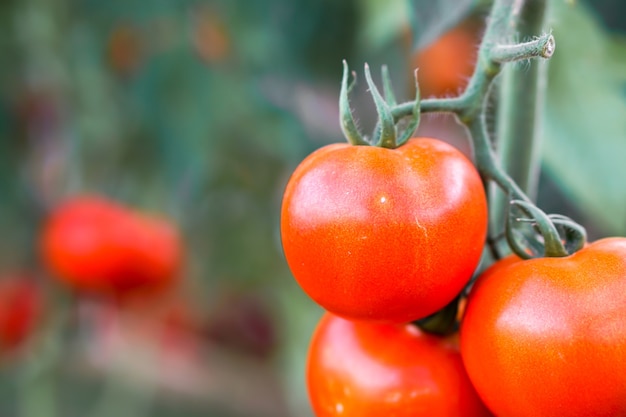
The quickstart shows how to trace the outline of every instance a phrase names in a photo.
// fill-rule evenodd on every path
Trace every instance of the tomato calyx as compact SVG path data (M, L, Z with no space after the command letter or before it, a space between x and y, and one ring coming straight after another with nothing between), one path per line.
M568 256L583 248L586 242L586 232L584 228L566 216L555 214L547 214L531 203L520 200L511 200L507 210L505 230L506 239L512 251L522 259L527 259L539 257L563 257ZM516 216L515 212L520 212L522 217ZM523 225L528 225L532 227L523 228Z
M364 65L365 78L374 101L378 115L378 119L373 135L369 138L361 133L356 124L349 102L349 94L356 83L356 72L352 72L352 82L349 82L350 74L347 62L343 60L343 75L339 100L340 122L343 134L352 145L363 146L372 145L392 149L396 148L408 141L416 130L420 120L420 92L417 80L417 70L415 74L416 95L412 106L412 110L408 117L408 121L405 128L399 133L398 124L401 119L394 116L392 110L397 104L387 67L383 66L382 71L384 97L373 82L368 63Z

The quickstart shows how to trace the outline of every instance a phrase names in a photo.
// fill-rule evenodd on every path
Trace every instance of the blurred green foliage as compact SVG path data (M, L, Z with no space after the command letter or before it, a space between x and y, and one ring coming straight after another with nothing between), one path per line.
M207 375L196 388L167 389L167 395L155 395L155 378L128 379L126 373L89 366L89 352L103 342L89 325L91 314L79 314L77 327L64 333L59 346L51 342L47 331L42 328L31 353L7 361L0 373L0 415L46 416L101 416L301 416L309 414L303 377L307 340L321 312L296 286L283 259L278 235L281 192L293 168L310 152L327 143L341 141L337 107L342 58L358 70L364 62L389 65L400 100L410 98L410 44L407 12L417 21L428 21L415 14L433 1L233 0L110 0L4 0L0 10L0 140L0 274L23 268L47 277L38 259L36 238L45 213L67 195L88 192L102 193L140 209L168 214L182 227L188 249L185 283L203 327L233 329L218 342L200 338L199 370ZM626 234L626 189L620 182L626 175L621 159L626 153L624 74L626 50L615 34L626 5L608 1L593 3L614 29L610 35L583 5L554 17L558 48L551 71L545 149L546 177L540 205L581 216L587 226L604 234ZM230 352L234 339L252 353L262 341L243 337L259 317L275 330L277 340L271 354L260 361ZM361 82L352 100L364 128L372 127L373 106ZM454 18L440 14L427 36L434 38L479 3L466 1ZM145 345L130 350L143 357ZM175 379L168 370L160 378ZM245 313L255 302L262 306Z
M567 194L589 218L601 234L626 235L626 166L623 159L626 154L626 41L604 30L598 17L582 6L573 8L559 3L555 9L554 35L558 40L558 50L550 64L543 153L546 168Z

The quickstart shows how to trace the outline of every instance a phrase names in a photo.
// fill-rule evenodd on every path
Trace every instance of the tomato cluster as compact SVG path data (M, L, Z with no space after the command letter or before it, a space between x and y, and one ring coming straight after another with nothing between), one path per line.
M284 254L295 279L309 296L327 311L311 340L306 374L310 400L316 416L498 416L513 417L626 416L626 410L626 289L626 238L607 238L587 245L566 257L523 260L513 255L498 261L469 286L468 281L475 272L484 246L487 226L487 205L482 181L472 162L451 146L432 138L415 138L394 149L343 144L328 145L311 154L296 168L285 189L281 215L281 231ZM460 318L460 334L445 337L428 334L416 326L457 299L464 289L470 290Z
M465 372L455 340L425 334L410 322L424 318L449 304L467 284L478 264L485 241L487 226L487 203L481 178L471 161L449 144L433 138L413 138L396 149L342 144L329 145L313 153L296 168L285 190L281 215L282 242L287 261L295 278L307 294L329 312L321 321L311 343L307 370L310 399L317 416L369 416L386 415L409 416L489 416L489 412L479 399Z
M176 280L182 257L182 244L178 231L169 220L147 216L113 201L97 196L80 196L65 201L53 210L43 228L40 245L43 260L49 271L57 278L74 289L83 293L112 295L118 297L161 290L171 286Z

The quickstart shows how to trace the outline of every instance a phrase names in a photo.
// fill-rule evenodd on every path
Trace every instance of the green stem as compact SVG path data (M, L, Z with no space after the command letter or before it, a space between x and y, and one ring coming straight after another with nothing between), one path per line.
M555 48L555 38L550 34L545 34L535 40L523 43L512 45L498 45L492 49L492 59L497 62L501 63L518 61L536 57L549 58L553 55Z
M541 33L546 0L494 0L485 33L480 45L475 70L465 91L459 97L425 100L421 104L421 112L452 112L467 129L473 149L474 162L486 186L492 181L502 190L509 201L514 200L516 205L531 217L522 219L507 218L506 228L502 221L497 234L491 234L487 242L493 242L493 236L500 234L509 240L511 249L520 256L528 257L526 249L514 239L516 232L513 227L518 221L531 222L539 231L543 238L530 241L537 246L543 239L546 256L567 256L567 242L563 244L558 228L571 238L577 247L584 243L585 230L569 223L569 219L555 218L547 215L534 205L526 193L528 189L534 194L536 183L536 149L528 141L534 142L542 109L543 74L544 68L535 64L523 77L519 77L519 69L509 64L506 68L507 78L503 81L498 118L498 134L504 136L504 142L508 143L504 159L505 167L500 166L500 161L493 149L486 120L486 114L493 82L503 69L504 64L536 57L549 58L554 53L555 41L551 34L544 34L531 41L510 45L502 45L500 41L515 37L518 26L523 26L522 37ZM419 324L432 332L446 332L449 313L445 308L441 315ZM390 108L395 121L410 114L415 103L408 102ZM497 249L490 243L490 248L497 258ZM520 160L522 156L519 168L512 167L513 163ZM514 172L513 178L507 172ZM490 209L490 216L495 212Z
M537 227L544 238L544 250L543 256L556 257L563 257L569 255L555 225L550 217L544 213L533 204L529 202L516 200L512 200L510 206L515 205L531 218L525 219L513 219L509 217L508 222L510 226L516 221L528 221ZM513 231L508 231L507 236L511 247L517 247L516 242L513 238ZM526 254L524 248L518 247L516 252ZM529 255L524 258L533 257Z
M521 79L513 72L510 81L505 80L503 98L505 108L499 112L499 135L505 135L509 145L504 159L506 165L502 166L492 147L485 117L487 103L494 80L505 67L505 73L517 70L515 66L503 66L504 63L529 59L535 57L549 58L554 53L555 41L551 34L544 34L529 42L510 45L499 44L502 39L511 39L523 19L525 31L533 35L540 33L545 3L539 0L519 1L495 0L485 33L480 46L475 70L465 91L461 96L453 98L425 100L421 106L421 112L453 112L468 129L473 148L475 164L486 184L491 180L503 191L506 198L531 203L532 199L528 197L526 190L535 191L530 185L537 171L530 162L537 163L536 152L527 140L536 136L538 117L542 110L538 82L542 73L534 66L535 70ZM493 223L498 225L491 235L504 234L505 199L500 200L500 209L490 210ZM392 113L397 120L407 114L410 102L392 108ZM560 238L555 228L545 228L541 231L551 235L543 238L552 241ZM516 162L520 164L519 170L510 166ZM516 87L515 91L510 90L511 82ZM514 177L508 174L513 171Z
M543 108L547 62L531 61L526 65L508 65L503 71L500 89L497 125L498 138L497 145L502 166L525 193L533 200L536 194L539 174L539 138ZM543 32L546 8L546 0L526 0L517 11L513 28L518 31L522 39L531 37ZM505 195L495 193L492 197L493 222L491 226L496 234L503 229L507 203ZM554 51L554 39L548 34L538 39L515 46L519 48L529 47L531 43L543 43L544 47L535 49L542 56L551 56ZM504 48L498 48L495 53L504 57L508 51Z
M544 0L494 0L485 33L481 42L474 72L465 91L459 97L422 100L420 112L452 112L469 132L475 164L487 188L492 180L503 192L495 207L491 194L490 221L490 242L494 241L493 236L505 235L509 241L518 233L511 228L515 222L509 220L508 201L516 200L518 206L531 205L528 210L543 238L530 241L535 247L542 241L550 243L544 246L547 255L560 256L567 252L561 242L560 230L574 240L565 246L578 247L585 239L585 233L557 218L562 225L555 227L554 220L532 204L532 199L527 193L534 197L536 189L538 166L536 139L543 108L543 96L545 77L545 67L537 64L521 69L509 63L538 57L549 58L554 53L555 41L550 33L535 36L542 32L546 5ZM486 118L492 88L495 79L503 69L505 74L500 91L497 131L501 138L499 149L504 156L500 160L493 150ZM416 101L394 105L395 100L382 106L383 100L375 94L375 88L371 88L379 107L384 107L387 124L390 117L395 123L415 112ZM521 34L525 38L536 36L533 40L512 44L501 44L502 40L511 39ZM515 244L510 247L521 256L528 255L521 245Z
M514 180L499 166L496 156L491 146L484 117L469 121L467 125L471 136L474 149L474 155L476 166L483 177L492 180L504 191L513 198L529 202L530 200L527 196Z
M456 97L452 98L432 99L425 99L420 102L420 110L422 113L435 112L458 113L462 110L464 104L460 97ZM406 102L393 107L392 112L395 120L397 121L404 117L410 116L412 113L415 106L415 100Z
M492 148L485 117L485 111L490 89L496 76L500 73L502 67L501 63L493 59L492 51L500 47L496 41L506 37L510 30L511 22L516 16L512 2L505 0L495 0L486 30L480 46L475 70L465 91L459 98L462 104L461 109L457 114L469 131L474 153L475 163L483 178L492 180L509 194L520 200L529 200L512 178L498 165L497 158ZM523 49L525 54L529 53L528 49ZM534 45L535 49L540 46Z

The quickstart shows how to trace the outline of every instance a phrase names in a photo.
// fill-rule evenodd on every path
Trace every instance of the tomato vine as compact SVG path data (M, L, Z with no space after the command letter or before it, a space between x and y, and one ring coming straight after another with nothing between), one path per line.
M623 357L624 278L626 238L613 238L586 244L586 229L564 215L546 213L533 203L536 160L533 148L541 119L544 67L522 77L512 63L538 58L550 59L557 45L551 32L539 34L546 14L546 2L538 0L518 1L495 0L478 51L478 59L466 90L454 97L421 99L416 71L416 99L398 105L386 67L382 68L382 94L365 63L364 75L379 117L371 136L360 133L348 101L356 79L344 60L339 106L341 127L350 144L333 144L314 152L297 167L286 188L280 219L284 252L295 279L313 300L329 312L320 322L310 344L307 372L309 395L316 416L397 414L402 415L456 415L469 412L468 404L453 412L438 411L416 387L428 378L418 373L416 360L426 357L412 338L418 335L440 342L459 333L463 369L455 373L458 378L465 371L488 410L478 401L478 415L590 415L598 398L580 396L575 402L566 397L592 382L602 396L595 415L618 414L624 410L624 380L607 365ZM444 178L443 172L464 171L460 160L441 169L426 165L444 154L424 153L427 144L443 151L433 138L413 138L422 113L451 112L468 133L473 153L472 177ZM487 215L492 221L486 245L495 263L483 273L475 261L484 255L486 228L480 228ZM480 200L462 207L443 193L431 193L438 186L459 195L468 192ZM505 157L496 152L490 129L496 127L500 144L509 142ZM454 407L462 390L457 382L454 394L436 404ZM547 382L544 386L523 384L536 373ZM517 165L511 161L519 147L529 148ZM520 35L538 35L526 42L506 43ZM487 122L495 103L498 111L494 127ZM612 324L598 332L594 324L607 318ZM471 247L482 253L476 258L467 255ZM507 245L506 253L498 246L503 238ZM497 85L495 81L504 71L506 75ZM449 355L442 365L452 363Z
M548 215L533 204L532 200L511 176L502 168L494 151L486 120L487 107L494 80L502 71L505 64L536 58L549 59L555 51L556 44L552 33L544 33L529 41L520 43L500 43L502 39L513 39L524 7L533 2L515 2L496 0L493 4L486 29L479 48L478 58L474 72L465 91L456 97L420 99L418 86L415 100L396 105L387 71L383 71L383 82L386 101L372 81L369 66L365 65L366 81L374 99L379 117L373 136L369 139L358 131L349 104L348 95L354 84L355 74L352 83L348 84L349 72L345 61L340 99L340 120L343 131L351 144L358 145L375 145L392 148L400 145L413 134L419 123L420 113L445 112L454 114L456 118L468 131L473 150L475 164L487 189L492 182L503 191L510 205L505 208L505 225L498 225L498 229L504 227L504 234L511 250L522 258L542 256L560 257L565 256L583 247L586 240L586 234L584 228L568 218L558 215ZM402 133L400 140L396 140L398 122L409 117L408 125ZM496 259L502 257L494 246L497 239L492 236L489 240ZM524 224L531 224L531 232L522 230ZM523 217L515 217L516 212L521 213Z

